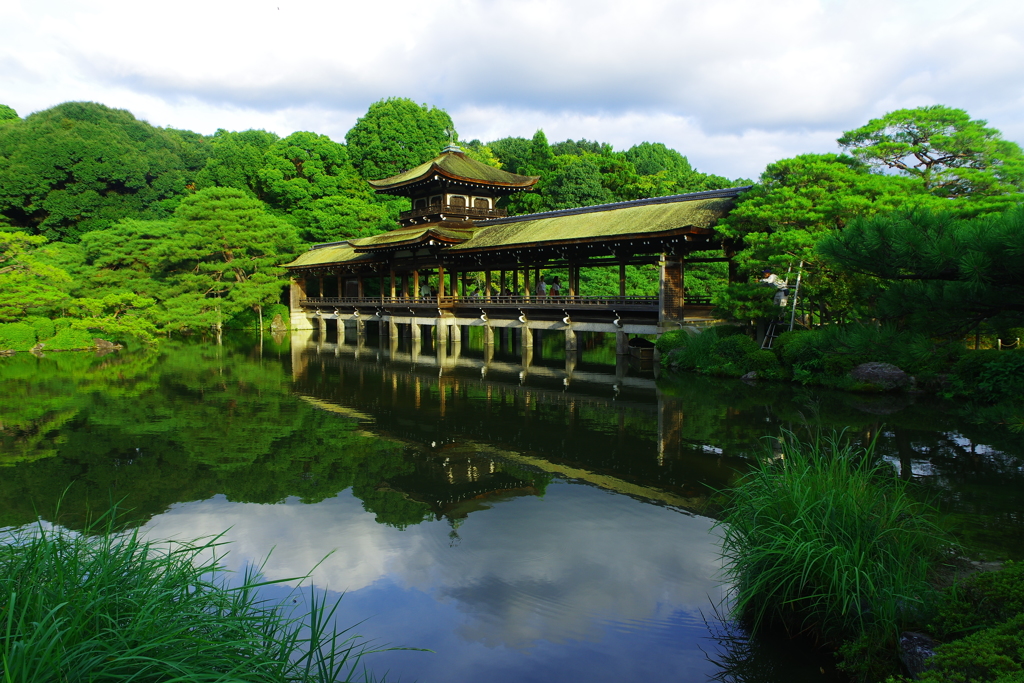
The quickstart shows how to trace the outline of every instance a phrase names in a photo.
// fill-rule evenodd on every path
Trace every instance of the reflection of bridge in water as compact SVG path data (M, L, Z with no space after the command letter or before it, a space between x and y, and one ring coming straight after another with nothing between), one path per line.
M460 343L437 344L432 353L418 352L418 346L398 345L387 338L357 337L356 343L315 342L299 331L292 339L292 362L295 391L320 408L373 424L372 432L411 443L451 464L451 453L459 452L459 461L468 471L494 471L489 463L499 460L687 510L701 509L709 488L725 486L746 461L682 436L685 416L678 399L660 394L652 376L620 356L615 367L579 364L578 354L567 352L563 364L535 364L533 345L519 348L519 357L495 357L493 346L463 354Z

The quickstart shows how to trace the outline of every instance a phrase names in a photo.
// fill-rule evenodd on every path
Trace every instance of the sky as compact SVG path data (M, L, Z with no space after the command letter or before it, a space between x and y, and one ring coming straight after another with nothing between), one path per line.
M126 109L153 124L201 132L263 128L282 135L309 129L339 141L374 100L402 96L449 111L463 140L532 135L542 128L550 140L597 139L622 150L644 141L661 142L684 153L697 169L733 178L754 178L772 161L802 153L838 151L836 137L894 109L939 104L961 108L1002 131L1005 137L1024 144L1024 3L1017 0L632 0L391 0L387 2L308 0L213 0L158 3L123 0L0 0L0 101L24 115L67 101L88 100Z

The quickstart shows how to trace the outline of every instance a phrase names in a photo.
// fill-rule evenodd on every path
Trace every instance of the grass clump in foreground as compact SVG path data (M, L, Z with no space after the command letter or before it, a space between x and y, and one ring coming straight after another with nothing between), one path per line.
M190 681L316 682L370 678L359 662L369 651L359 637L330 626L339 603L326 603L311 590L308 611L299 614L259 598L259 588L281 581L262 581L257 571L247 570L239 587L230 587L217 555L223 543L217 537L194 542L144 541L136 531L117 533L110 517L101 529L91 528L82 533L40 525L10 532L0 542L0 680L4 683L132 681Z
M897 636L906 625L920 622L922 611L934 602L935 591L928 582L930 572L953 544L935 522L935 510L915 500L889 464L875 459L872 447L857 449L838 435L817 438L804 444L787 432L779 441L778 453L763 459L731 493L722 522L725 570L735 587L733 611L755 629L782 628L792 635L808 635L822 645L841 646L846 670L862 677L883 676L897 665Z

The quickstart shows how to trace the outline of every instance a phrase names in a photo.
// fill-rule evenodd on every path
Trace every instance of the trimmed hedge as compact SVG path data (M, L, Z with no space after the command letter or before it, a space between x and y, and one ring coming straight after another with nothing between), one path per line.
M51 339L45 342L44 350L76 350L93 348L96 345L92 334L85 330L70 328L65 328L59 332Z
M0 350L28 351L36 344L37 338L36 329L30 324L18 322L19 323L10 323L0 324Z

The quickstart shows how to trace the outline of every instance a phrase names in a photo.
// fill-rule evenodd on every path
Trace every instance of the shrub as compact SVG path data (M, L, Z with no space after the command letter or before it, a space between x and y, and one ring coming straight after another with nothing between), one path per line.
M966 352L954 366L949 390L952 396L967 396L986 403L996 403L1000 401L1019 399L1024 395L1024 351L1008 351L983 350Z
M1024 613L1015 616L1000 624L972 634L954 642L941 645L935 649L935 655L929 662L931 668L918 679L926 683L972 683L984 681L995 683L1021 683L1024 679Z
M7 350L26 351L31 349L36 343L37 338L35 328L29 324L23 323L6 323L0 325L0 350Z
M938 609L938 614L930 628L941 638L962 635L978 628L992 626L1024 612L1024 564L1009 562L1001 571L976 573L950 590Z
M671 330L661 335L655 342L655 347L662 355L666 355L673 350L679 348L684 347L692 336L687 332L683 330Z
M337 608L311 593L310 612L298 615L262 600L259 588L279 581L263 582L254 570L245 571L242 586L230 587L224 582L228 573L216 560L222 544L216 537L192 543L143 541L138 531L116 534L112 524L78 533L39 524L34 529L9 532L0 548L0 651L6 681L228 681L297 682L329 681L360 674L359 659L365 652L357 637L326 628Z
M59 318L54 321L55 334L72 326L72 319L68 318Z
M45 342L45 350L76 350L92 348L95 346L94 336L89 331L72 328L66 328L58 332L55 337Z
M720 528L724 531L722 543L725 572L735 585L735 612L757 628L778 624L792 633L807 633L826 643L866 637L882 648L893 644L901 627L933 592L927 581L929 569L952 544L934 521L935 510L914 500L888 464L875 459L872 448L856 449L837 435L800 444L791 433L778 440L779 453L762 459L731 493Z
M689 338L685 346L674 349L663 361L667 366L679 369L695 370L705 365L712 356L719 339L716 327L706 329L700 333Z
M53 321L47 318L41 317L29 317L25 322L33 327L36 332L36 336L39 341L44 341L53 337L56 333L55 325Z

